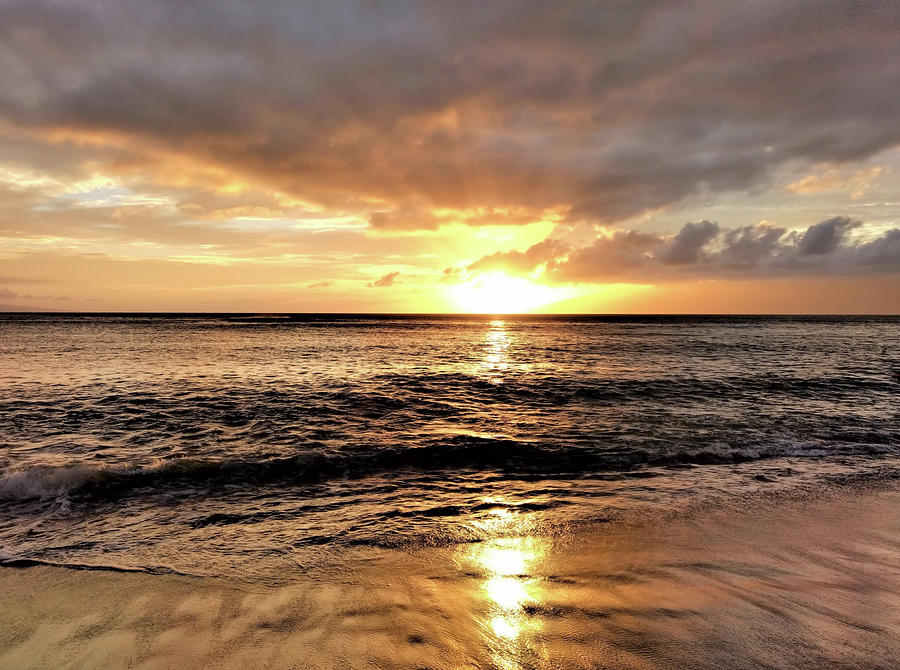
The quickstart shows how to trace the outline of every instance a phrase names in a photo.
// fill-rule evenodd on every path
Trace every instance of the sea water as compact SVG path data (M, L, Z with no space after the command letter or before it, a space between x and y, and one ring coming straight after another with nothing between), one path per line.
M697 505L735 505L760 491L808 491L894 476L900 463L900 317L435 317L340 315L31 315L0 315L0 559L284 580L347 552L480 542L513 535L552 536L616 520L672 514Z

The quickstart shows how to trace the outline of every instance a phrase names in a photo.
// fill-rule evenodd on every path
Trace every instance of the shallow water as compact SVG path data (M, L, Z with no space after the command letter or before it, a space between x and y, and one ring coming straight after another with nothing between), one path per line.
M190 574L219 574L284 581L344 552L398 546L447 545L512 536L556 537L584 524L639 517L770 491L829 489L844 482L893 476L900 458L900 318L473 318L34 316L6 315L0 319L0 548L4 557L173 570Z
M760 492L731 503L650 520L609 523L581 533L551 537L520 532L475 543L380 552L378 556L350 557L315 576L303 576L281 586L243 580L42 568L0 570L0 669L129 667L151 670L177 667L254 668L541 669L574 668L659 669L718 668L747 669L892 669L900 664L900 493L896 486L842 487L810 498Z

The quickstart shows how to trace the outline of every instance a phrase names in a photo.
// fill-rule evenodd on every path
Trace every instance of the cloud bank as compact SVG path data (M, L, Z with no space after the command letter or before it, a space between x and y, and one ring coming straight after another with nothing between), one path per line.
M0 130L9 157L56 172L109 171L178 189L182 212L207 212L208 193L254 184L318 206L361 215L379 229L434 229L436 207L468 212L471 226L498 219L470 213L518 207L514 222L562 207L570 219L611 223L671 205L697 193L752 189L767 182L774 168L795 162L840 164L872 155L900 141L900 97L895 93L900 70L900 6L893 2L854 0L744 2L737 0L521 3L420 1L299 3L274 1L209 3L193 0L181 2L5 0L0 6ZM801 183L795 189L816 189L817 184Z
M863 226L861 222L845 217L833 217L810 226L803 232L790 231L767 222L729 229L711 221L687 222L677 233L666 235L629 230L614 230L600 236L590 245L575 248L557 240L545 240L523 252L515 251L490 254L469 265L465 270L472 272L498 270L518 274L541 272L545 279L556 282L619 282L652 283L703 279L760 278L800 276L878 274L900 271L900 229L891 229L870 239L854 239L850 234Z

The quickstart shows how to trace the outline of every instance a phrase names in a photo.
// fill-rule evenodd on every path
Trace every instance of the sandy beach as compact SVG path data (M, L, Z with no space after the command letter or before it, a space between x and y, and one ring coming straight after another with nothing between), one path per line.
M896 514L900 487L836 488L824 496L795 500L762 496L734 508L700 509L672 518L602 525L580 534L553 537L515 536L451 547L348 556L345 562L320 568L316 577L277 586L214 579L50 567L5 568L0 571L0 668L524 668L824 668L894 668L900 663L900 519Z

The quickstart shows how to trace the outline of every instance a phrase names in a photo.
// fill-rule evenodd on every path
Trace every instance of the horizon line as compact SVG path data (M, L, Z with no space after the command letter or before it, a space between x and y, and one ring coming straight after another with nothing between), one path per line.
M263 316L292 316L339 317L343 316L364 317L450 317L484 318L539 317L562 318L583 317L785 317L900 317L900 313L878 312L796 312L792 313L772 312L615 312L531 313L527 312L513 313L451 312L359 312L245 311L175 310L106 310L98 311L42 310L0 310L0 316L18 315L49 316Z

